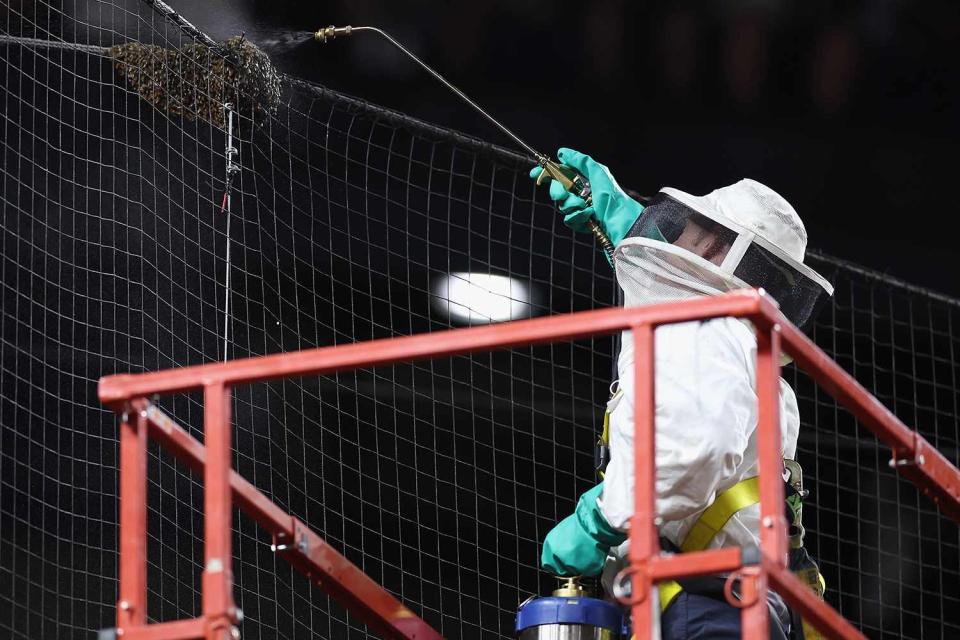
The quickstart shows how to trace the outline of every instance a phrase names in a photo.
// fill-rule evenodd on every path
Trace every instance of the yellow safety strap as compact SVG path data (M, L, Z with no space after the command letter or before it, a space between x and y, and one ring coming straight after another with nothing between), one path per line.
M604 412L603 421L603 427L602 432L596 446L604 446L609 447L610 439L610 411L609 408ZM619 388L611 397L608 403L608 408L610 403L622 392ZM605 472L601 470L597 472L601 480L605 480Z
M661 614L665 611L677 596L681 593L682 589L681 585L675 581L672 580L658 583L660 606Z
M715 536L737 512L760 502L759 477L753 477L741 481L720 494L716 499L701 515L687 534L680 547L683 552L698 551L706 549ZM666 581L658 584L661 612L665 611L676 597L682 591L682 587L676 581Z
M600 437L600 441L604 444L609 446L610 439L609 437L610 415L609 411L605 411L603 419L603 426L602 433Z
M706 549L714 537L727 523L734 514L747 507L760 503L759 477L752 477L736 484L720 494L713 503L701 515L687 534L681 546L682 552L698 551Z
M823 599L826 587L825 580L823 576L815 568L812 567L793 572L803 582L821 599ZM801 624L803 631L803 636L804 640L825 640L825 636L813 627L806 618L801 618Z

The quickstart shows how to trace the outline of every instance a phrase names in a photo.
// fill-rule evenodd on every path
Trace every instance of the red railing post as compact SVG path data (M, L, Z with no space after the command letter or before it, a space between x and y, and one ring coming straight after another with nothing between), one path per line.
M760 534L762 557L780 568L786 567L788 550L786 533L788 524L785 518L785 499L782 479L783 469L783 454L780 424L780 324L775 324L770 331L757 331L758 344L756 380L758 400L758 457L760 478L761 516L761 529Z
M654 384L655 328L650 323L631 326L634 345L634 458L635 469L634 490L634 511L629 531L630 541L628 555L632 573L631 578L632 624L634 633L638 638L653 637L653 626L660 613L654 610L655 598L651 598L655 584L650 569L650 562L659 555L660 549L656 523L655 452L655 393Z
M231 547L232 525L232 500L230 482L232 447L231 411L230 403L231 390L220 381L204 386L204 446L206 450L206 463L204 469L204 523L205 565L202 578L202 611L207 623L207 640L222 640L230 637L231 629L238 617L232 594L232 554Z
M767 605L768 585L765 571L761 565L750 565L742 568L730 576L728 580L739 577L740 581L740 586L741 626L741 637L745 640L767 640L770 636L768 603Z
M823 636L832 640L867 640L866 637L829 605L822 600L803 582L787 569L774 569L769 572L769 580L775 590L782 596L789 606L815 627Z
M147 469L147 424L145 415L139 411L131 415L129 405L123 414L120 429L120 455L119 484L120 502L119 525L119 574L117 620L117 629L125 629L138 627L146 623L146 596L147 498L146 491Z
M761 640L769 637L769 615L767 602L768 582L767 569L770 563L779 568L785 567L787 554L782 475L783 468L779 410L780 396L779 378L780 374L780 333L779 324L767 329L757 329L756 388L758 398L757 439L761 502L760 555L760 566L744 568L741 572L744 607L742 611L742 631L744 640Z

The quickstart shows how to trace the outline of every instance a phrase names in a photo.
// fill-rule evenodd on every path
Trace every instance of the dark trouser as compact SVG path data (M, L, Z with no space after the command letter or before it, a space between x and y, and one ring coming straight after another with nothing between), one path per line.
M661 640L741 640L741 610L731 606L723 599L711 596L693 594L683 590L661 616ZM782 600L776 594L772 594L770 601L770 614L771 640L785 640L789 635L789 619L784 620L783 615L785 611Z

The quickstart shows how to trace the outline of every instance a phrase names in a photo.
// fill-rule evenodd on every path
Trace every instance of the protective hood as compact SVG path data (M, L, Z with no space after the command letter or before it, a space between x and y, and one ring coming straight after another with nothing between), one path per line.
M626 304L647 304L702 295L714 295L737 288L754 287L763 289L778 302L781 310L793 324L802 328L813 317L819 304L833 294L833 286L803 262L807 238L803 224L793 208L778 193L755 181L746 179L703 196L693 196L676 189L664 188L651 201L614 254L618 280L624 291Z

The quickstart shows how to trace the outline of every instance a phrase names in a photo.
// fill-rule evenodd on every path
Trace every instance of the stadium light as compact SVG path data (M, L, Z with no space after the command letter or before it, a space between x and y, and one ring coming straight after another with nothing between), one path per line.
M507 276L486 273L456 272L438 277L434 282L432 294L432 305L437 312L449 318L451 322L459 324L484 324L526 318L533 315L530 287L525 283Z

